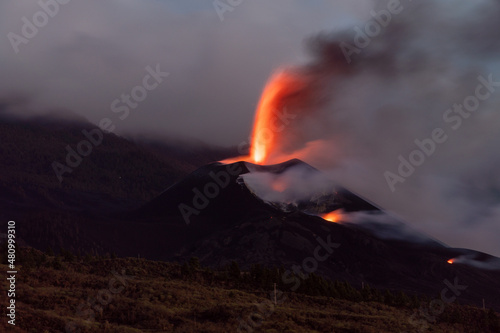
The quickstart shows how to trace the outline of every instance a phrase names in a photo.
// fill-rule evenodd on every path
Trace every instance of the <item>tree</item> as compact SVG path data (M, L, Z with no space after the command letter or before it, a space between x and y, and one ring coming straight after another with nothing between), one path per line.
M61 247L60 253L63 258L63 260L67 262L71 262L75 261L75 257L72 252L69 251L62 248Z
M192 270L191 266L187 263L185 262L181 267L181 275L184 279L185 278L191 275L192 271Z
M52 264L53 268L57 270L61 270L63 266L62 265L61 258L58 256L56 256L53 261Z
M387 305L391 305L389 306L395 305L395 296L392 294L390 290L385 290L384 295L384 303Z
M262 284L264 276L264 271L263 267L259 264L255 264L251 266L250 271L249 273L253 283L258 286L259 286Z
M500 330L500 322L498 317L494 310L490 308L487 314L487 323L490 329L491 329L495 332L499 332Z
M84 260L85 263L88 263L92 261L92 255L90 253L86 253L86 255L85 255L83 260Z
M241 280L240 279L241 273L238 263L236 261L232 261L228 269L229 277L234 280L237 281Z
M42 265L46 263L48 258L47 259L47 255L44 253L43 252L39 258L39 264Z
M200 268L200 264L199 259L198 257L191 257L189 261L189 266L193 269L195 270Z
M394 305L399 306L408 306L410 303L410 299L404 292L400 291L394 296Z
M372 291L371 287L368 285L370 284L366 284L362 290L361 293L364 302L365 301L371 301L373 300Z

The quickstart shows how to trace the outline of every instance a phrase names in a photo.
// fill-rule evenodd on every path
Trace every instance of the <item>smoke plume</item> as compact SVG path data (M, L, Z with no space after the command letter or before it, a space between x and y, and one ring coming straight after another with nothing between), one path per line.
M500 142L498 105L500 101L500 43L499 1L395 1L379 1L365 22L345 31L320 35L308 41L311 62L292 70L300 73L311 83L300 92L307 100L312 94L316 102L307 106L292 99L285 107L298 115L285 131L276 134L281 142L268 162L276 162L292 156L300 158L329 174L336 181L382 207L386 208L407 220L412 226L453 246L468 247L500 256L500 174L498 149Z

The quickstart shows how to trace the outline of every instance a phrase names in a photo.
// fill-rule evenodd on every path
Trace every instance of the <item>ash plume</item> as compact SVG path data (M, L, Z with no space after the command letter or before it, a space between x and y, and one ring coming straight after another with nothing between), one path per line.
M307 106L292 103L286 107L299 113L298 120L279 135L283 143L279 158L292 156L303 160L328 173L337 182L411 222L412 226L453 246L468 247L500 255L500 174L498 148L500 144L500 116L498 109L500 98L500 43L500 23L497 18L500 8L498 1L421 1L417 2L401 1L398 13L392 15L388 23L362 47L356 41L357 31L365 31L381 11L387 11L392 1L378 1L372 13L367 13L366 21L344 31L319 35L307 42L312 60L303 66L293 69L295 73L299 71L312 83L301 92L305 96L314 96L322 102ZM402 175L401 159L408 161L411 156L421 158ZM469 105L479 93L488 98L476 98L479 104L474 107ZM399 178L391 183L389 173ZM355 47L357 52L349 52L349 47ZM428 143L426 152L421 143ZM465 111L465 105L474 110Z

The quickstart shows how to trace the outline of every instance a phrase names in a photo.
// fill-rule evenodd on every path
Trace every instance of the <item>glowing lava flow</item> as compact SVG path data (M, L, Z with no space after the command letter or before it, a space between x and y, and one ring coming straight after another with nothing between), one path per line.
M454 259L449 259L447 262L447 263L452 264L454 263Z
M281 113L285 107L285 99L289 96L299 91L304 87L304 82L295 74L285 71L279 71L271 77L264 89L257 108L252 135L250 151L250 158L252 162L259 164L265 163L271 151L275 150L278 140L278 133L282 131L287 124L283 121Z
M330 212L321 216L324 220L331 221L329 222L339 223L342 216L341 213L336 210L331 212Z

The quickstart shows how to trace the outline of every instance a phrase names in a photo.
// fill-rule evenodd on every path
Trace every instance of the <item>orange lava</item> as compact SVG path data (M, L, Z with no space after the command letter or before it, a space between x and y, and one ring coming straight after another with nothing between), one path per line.
M330 212L321 216L324 220L331 221L329 222L339 223L342 216L341 213L336 210L331 212Z
M269 156L278 143L279 137L279 133L283 131L287 124L283 119L282 113L286 107L284 100L288 96L298 92L306 84L297 75L283 70L275 73L269 80L264 89L256 111L250 150L250 160L257 164L264 164Z
M452 264L454 263L454 259L449 259L447 262L447 263Z

